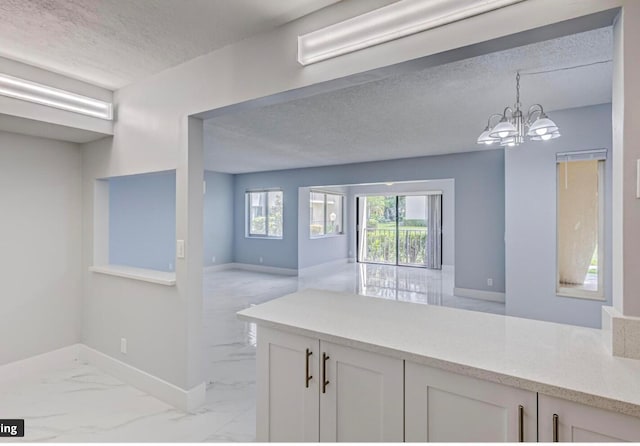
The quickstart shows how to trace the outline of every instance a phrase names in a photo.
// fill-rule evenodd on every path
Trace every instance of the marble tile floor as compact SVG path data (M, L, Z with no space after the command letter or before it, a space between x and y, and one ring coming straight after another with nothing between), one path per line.
M454 274L452 269L437 271L408 267L351 263L318 269L299 277L283 276L237 270L220 271L207 274L204 283L204 309L205 359L207 368L208 392L213 395L226 395L241 408L255 407L255 352L256 334L254 325L236 320L235 313L249 306L258 304L289 293L308 288L316 288L348 292L396 300L455 307L470 310L504 314L505 304L453 296ZM245 436L248 432L255 433L255 420L247 417L227 427L231 439Z
M0 441L59 442L182 442L251 441L255 435L251 431L243 435L242 429L237 428L238 423L250 426L256 414L251 406L242 413L240 405L216 399L215 395L207 395L207 404L193 413L184 413L106 374L92 366L79 363L71 363L54 369L32 373L0 384L0 418L25 418L25 437L21 439L0 438Z
M318 288L358 293L383 298L455 307L504 314L504 304L457 297L453 295L453 272L378 265L345 264L316 270L300 277L284 276L236 270L220 271L206 274L204 281L204 323L206 375L208 383L206 404L194 413L186 414L88 365L77 363L0 383L0 418L26 418L26 441L93 442L247 442L255 440L255 356L256 334L254 325L236 320L235 312L304 288Z

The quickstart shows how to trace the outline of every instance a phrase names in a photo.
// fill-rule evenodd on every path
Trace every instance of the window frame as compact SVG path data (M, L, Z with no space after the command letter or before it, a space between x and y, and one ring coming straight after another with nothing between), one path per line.
M260 239L281 240L284 236L284 191L279 188L274 188L270 189L254 189L245 191L245 238L254 239ZM265 234L251 234L251 194L260 194L265 193ZM269 214L270 210L269 193L273 192L280 192L282 195L281 213L282 213L281 229L282 235L269 235Z
M323 226L323 233L319 235L312 235L311 230L312 221L311 218L311 207L310 205L309 218L309 230L308 234L310 239L318 239L336 237L344 236L345 234L344 224L345 220L345 194L337 192L329 192L321 190L311 189L309 192L309 202L311 205L311 200L312 194L323 194L323 207L324 211ZM341 198L341 202L340 206L341 212L340 233L335 233L327 234L327 195L337 196Z
M556 231L556 262L555 293L557 297L575 298L598 301L606 301L605 288L605 249L604 245L605 239L605 182L607 155L607 149L597 149L562 153L556 154L555 172L556 182L556 192L555 196L556 202L555 233ZM558 167L563 162L571 162L570 157L589 156L591 153L595 157L591 159L598 161L598 228L597 232L598 260L598 288L595 290L589 290L582 288L563 287L560 282L560 253L559 248L560 244L559 223L559 199L560 177L558 173ZM600 158L596 158L600 154L605 154ZM566 157L564 161L559 158ZM586 160L590 158L582 158Z

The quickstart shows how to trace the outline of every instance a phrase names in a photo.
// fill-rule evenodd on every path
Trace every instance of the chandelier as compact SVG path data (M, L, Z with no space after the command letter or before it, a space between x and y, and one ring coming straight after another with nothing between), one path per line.
M544 141L554 139L561 136L557 126L545 113L542 105L538 104L532 105L525 116L521 109L520 96L520 73L518 72L516 76L516 102L513 108L507 106L502 114L494 114L489 117L486 128L477 139L478 144L490 145L495 144L506 147L513 147L522 144L525 140L525 134L531 141ZM492 127L491 122L495 117L500 117L499 123Z

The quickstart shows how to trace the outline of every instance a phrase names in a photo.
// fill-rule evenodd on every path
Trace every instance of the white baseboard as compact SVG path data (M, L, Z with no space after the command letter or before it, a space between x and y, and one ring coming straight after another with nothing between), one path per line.
M298 269L298 276L306 276L316 274L325 270L330 269L334 267L347 265L349 262L349 258L340 259L319 264L308 267Z
M34 373L50 370L54 370L59 367L67 367L72 363L80 360L80 354L81 344L74 344L48 352L13 362L0 366L0 381L7 381L22 377Z
M261 265L238 263L227 263L225 264L207 266L203 268L203 273L207 273L235 269L257 272L261 272L289 276L298 276L298 269L283 268Z
M480 290L461 288L454 288L453 293L455 296L472 298L504 303L505 301L505 293Z
M74 344L69 346L0 366L0 381L9 381L34 373L50 371L66 367L74 363L87 363L177 408L188 412L194 410L205 403L206 389L206 383L203 382L189 390L185 390L150 374L100 352L83 344Z
M262 265L247 264L241 263L233 263L231 269L239 269L248 271L269 273L274 274L290 276L298 276L298 269L274 267Z
M107 355L85 345L80 345L80 359L85 362L94 366L132 386L137 388L177 408L187 412L192 411L205 403L206 389L206 383L203 382L189 390L185 390L159 378Z
M207 273L221 271L232 269L234 264L232 263L225 263L223 264L216 264L203 267L203 273Z

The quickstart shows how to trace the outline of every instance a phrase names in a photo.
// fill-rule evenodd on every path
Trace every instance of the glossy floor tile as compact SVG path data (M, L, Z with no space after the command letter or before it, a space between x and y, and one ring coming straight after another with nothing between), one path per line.
M107 442L194 442L203 441L225 433L226 425L231 425L239 417L235 404L232 409L227 405L210 402L192 414L184 413L106 374L92 366L74 363L52 370L36 372L0 383L0 418L25 418L25 439L0 439L10 441Z
M205 357L210 395L218 395L243 410L248 407L255 409L255 325L237 320L235 313L245 308L306 288L315 288L356 293L381 298L435 305L441 305L470 310L504 314L505 306L499 303L453 296L454 280L453 270L436 271L419 268L352 263L306 271L302 277L292 277L236 270L221 271L207 274L205 278L204 296L204 310L206 351ZM227 438L245 438L249 435L255 436L255 418L243 417L227 427Z
M25 418L27 441L95 442L178 442L246 442L255 440L255 356L256 336L255 325L236 320L235 312L304 288L317 288L358 293L383 298L497 313L504 313L504 304L457 297L453 295L453 272L378 265L345 264L338 266L316 269L298 278L237 270L220 271L206 274L204 280L204 322L206 375L208 383L206 404L194 413L185 414L89 365L77 363L0 382L0 418Z

